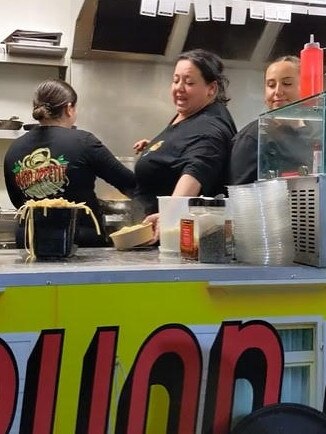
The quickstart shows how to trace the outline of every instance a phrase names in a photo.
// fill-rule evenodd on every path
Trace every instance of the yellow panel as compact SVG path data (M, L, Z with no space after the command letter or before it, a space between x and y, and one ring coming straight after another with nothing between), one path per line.
M79 285L9 288L0 296L0 332L38 331L49 328L65 328L64 348L55 421L55 434L70 433L75 432L78 398L83 358L98 326L119 326L119 335L117 352L120 365L116 369L116 382L111 407L113 425L120 390L142 343L156 328L169 323L180 323L185 325L218 324L223 320L248 318L311 315L326 315L326 285L302 286L269 286L209 287L206 282L163 282L161 283L139 283L88 285ZM150 402L151 414L146 434L161 434L157 416L165 427L167 401L164 391L154 387ZM156 408L160 408L160 416L156 415Z
M167 424L169 404L169 397L167 392L165 388L159 385L151 386L148 414L148 418L146 434L156 433L154 434L166 434L167 430Z

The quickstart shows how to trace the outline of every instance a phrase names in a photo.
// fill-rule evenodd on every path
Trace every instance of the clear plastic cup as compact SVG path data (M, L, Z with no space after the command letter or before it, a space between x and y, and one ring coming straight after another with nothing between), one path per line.
M188 203L190 197L172 196L159 196L158 198L160 219L160 252L164 254L173 254L177 255L180 254L180 221L183 216L189 212Z

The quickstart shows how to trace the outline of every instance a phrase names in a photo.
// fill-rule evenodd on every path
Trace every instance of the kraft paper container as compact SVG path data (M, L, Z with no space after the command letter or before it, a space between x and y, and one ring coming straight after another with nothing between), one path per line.
M128 249L148 243L153 237L153 233L152 224L150 223L145 225L140 224L138 225L128 227L124 227L118 231L111 233L110 236L113 241L115 247L119 250L123 250Z

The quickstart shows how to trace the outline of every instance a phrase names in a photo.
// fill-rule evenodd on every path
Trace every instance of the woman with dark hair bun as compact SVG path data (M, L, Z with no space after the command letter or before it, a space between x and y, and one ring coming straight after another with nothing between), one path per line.
M94 225L90 216L84 213L80 213L77 223L77 235L75 241L80 247L95 247L107 245L102 218L102 213L94 190L96 177L100 177L127 195L135 188L135 175L115 158L113 154L91 132L75 129L77 95L74 89L66 82L55 79L50 79L41 83L36 90L33 102L33 116L40 124L12 143L6 154L4 162L4 171L7 190L12 203L18 209L29 199L39 200L47 198L57 198L61 197L69 201L84 202L89 206L97 218L101 231L101 236L97 235ZM24 242L23 227L17 231L17 247L23 247Z
M34 119L39 121L44 124L50 121L52 124L54 119L61 119L66 106L75 107L77 102L77 95L74 89L66 82L54 79L52 80L46 80L39 85L35 94L33 102L33 111L32 115Z
M162 132L152 140L143 139L134 145L135 153L142 152L136 164L135 171L137 182L135 197L141 204L147 217L146 221L150 221L155 224L158 219L158 203L157 196L197 196L201 194L211 196L223 192L226 181L227 170L231 148L231 139L236 132L236 128L232 118L226 106L228 99L226 95L227 80L223 73L224 67L222 62L216 54L200 49L197 49L181 53L177 59L173 75L171 90L172 99L176 109L176 115ZM159 236L156 229L155 239Z

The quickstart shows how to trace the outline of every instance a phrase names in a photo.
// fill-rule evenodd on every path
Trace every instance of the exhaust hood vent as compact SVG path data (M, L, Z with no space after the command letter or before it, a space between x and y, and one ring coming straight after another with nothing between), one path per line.
M217 53L222 59L250 60L252 54L258 41L262 34L266 25L265 20L253 20L247 19L246 25L230 25L231 8L227 7L226 21L215 21L201 22L193 20L189 30L187 38L184 46L184 50L189 50L195 48L202 48L210 50Z
M176 58L182 51L197 48L204 48L217 53L223 60L226 67L258 69L263 69L268 61L284 54L299 54L305 43L309 41L311 32L315 35L315 40L319 42L322 47L326 47L326 35L324 31L326 16L292 14L292 23L271 22L257 19L251 19L247 9L246 25L234 25L230 23L231 8L227 7L226 21L209 21L201 22L194 19L193 4L188 15L175 15L171 17L161 16L151 17L140 15L141 0L85 0L77 20L72 58L138 60L156 62L174 62Z
M99 0L92 43L92 49L97 50L153 54L164 55L168 40L170 34L174 23L174 17L170 17L158 16L154 18L144 16L139 14L140 6L140 1L130 0Z
M299 55L300 51L304 46L305 43L309 42L310 34L314 34L315 38L315 41L319 42L321 47L326 47L326 35L325 30L326 16L308 15L292 14L292 22L284 25L281 30L269 57L269 60L271 60L284 55L291 54Z

